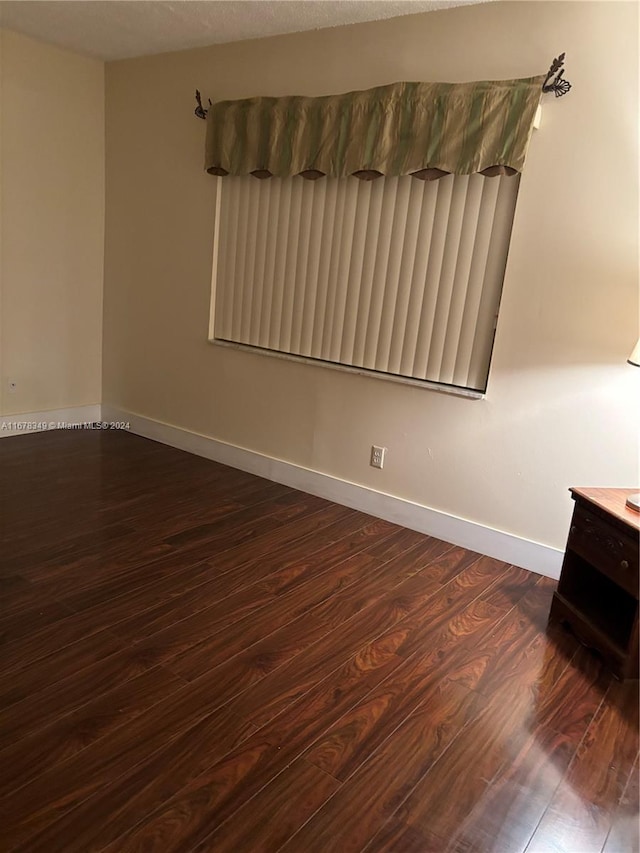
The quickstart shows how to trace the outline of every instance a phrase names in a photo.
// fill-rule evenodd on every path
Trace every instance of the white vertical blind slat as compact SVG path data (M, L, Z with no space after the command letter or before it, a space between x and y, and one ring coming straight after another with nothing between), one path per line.
M366 215L367 222L360 290L357 306L357 311L352 360L352 364L360 367L364 366L366 340L369 321L374 273L376 262L376 249L385 195L385 182L382 178L373 182L371 192L366 199L367 204Z
M256 289L256 277L255 262L258 242L262 228L258 229L259 215L260 181L249 181L247 234L249 238L246 245L246 252L242 291L242 300L240 314L240 339L246 343L252 343L251 332L251 324L253 309L254 296Z
M330 361L331 340L337 294L336 295L341 252L341 248L345 239L344 229L345 223L346 185L337 181L337 197L334 217L332 241L332 249L328 277L328 283L326 299L326 310L325 319L322 330L322 338L320 358Z
M402 353L399 368L400 375L411 376L416 356L422 309L425 293L430 252L431 235L434 222L437 196L437 182L420 182L422 191L420 215L416 240L416 248L410 286L410 292L404 334L398 329L397 334L402 336Z
M305 298L309 283L309 268L308 270L311 235L313 223L312 218L315 181L302 181L302 195L298 244L298 255L296 269L296 277L292 317L292 326L290 346L290 351L297 354L300 352Z
M226 248L233 237L230 232L229 221L230 217L222 214L226 203L222 197L224 193L229 193L219 178L215 178L217 185L216 190L218 199L217 204L216 224L217 232L214 237L218 244L214 246L214 253L213 286L215 294L215 306L210 319L213 323L213 332L214 338L225 338L225 331L224 320L226 303L230 303L230 295L227 288L223 286L228 276Z
M390 243L381 314L381 318L376 351L375 366L377 370L385 372L389 370L389 356L391 348L391 340L399 288L403 256L407 247L406 238L408 215L408 209L411 192L411 182L399 181L394 209L393 223L390 238Z
M407 203L404 238L402 245L398 275L398 286L393 319L393 324L389 332L388 354L386 359L387 363L387 370L392 373L400 373L402 352L407 327L408 313L413 281L413 273L416 267L416 257L418 246L418 238L423 200L425 182L414 180L410 184L409 197Z
M221 189L219 236L220 242L225 235L225 243L221 242L217 252L219 265L216 274L216 290L217 294L215 323L214 321L215 336L222 339L232 339L233 289L230 284L234 279L234 261L238 230L238 207L239 195L237 181L228 186L224 182Z
M468 280L466 297L460 332L452 383L465 388L469 381L469 374L474 337L482 291L498 192L500 182L513 179L503 177L482 181L482 188L476 235Z
M348 291L346 298L344 311L345 316L339 360L342 364L353 364L357 322L358 318L358 307L365 270L367 250L367 238L370 225L371 196L373 183L369 181L358 181L357 212L352 243L351 258Z
M456 260L454 277L448 316L444 336L444 343L441 366L439 371L440 381L452 384L463 318L474 246L476 237L484 177L477 175L469 175L464 211L461 219L460 236Z
M277 214L278 220L278 227L276 231L275 259L272 298L269 329L269 349L280 350L280 338L284 297L284 281L290 218L291 202L291 183L282 181L281 189Z
M314 320L310 356L320 359L322 352L322 344L325 322L330 269L333 251L334 224L338 199L338 178L329 178L327 182L324 213L322 223L322 230L321 243L322 249L318 274Z
M306 283L304 290L303 315L299 348L298 353L310 357L314 324L316 300L319 277L321 256L323 252L322 235L326 204L327 181L313 181L313 206L310 219L309 248Z
M445 241L432 334L429 350L426 378L435 381L439 380L445 348L445 337L454 290L456 265L457 265L469 179L469 175L461 175L458 181L454 179Z
M280 327L279 351L291 352L291 340L294 302L297 280L296 274L300 255L301 244L299 238L302 203L303 181L291 182L291 203L288 222L288 229L287 250L285 259L283 293L282 316Z
M273 303L273 288L275 275L276 251L279 228L279 218L278 214L282 190L282 182L278 181L272 187L270 182L266 187L268 194L268 206L267 219L263 226L266 233L266 248L263 293L263 309L259 319L259 333L255 340L257 346L268 348L269 342L270 323Z
M256 249L254 267L254 286L253 301L249 321L249 340L252 344L260 338L260 320L263 315L263 298L266 269L267 245L268 228L266 226L266 220L268 215L270 198L271 194L264 181L260 181L259 191L258 212L257 222L261 225L257 228L256 241ZM269 306L268 302L264 305Z
M345 204L341 232L341 242L336 275L335 298L332 318L329 325L330 333L328 360L336 362L340 361L340 356L343 337L347 296L349 288L353 281L351 274L351 266L354 260L354 236L357 214L358 186L356 181L345 181L344 186Z
M424 290L414 365L412 375L422 379L426 378L432 334L434 330L439 289L446 241L453 187L453 180L451 176L438 180L435 208L435 213L431 235L429 254Z
M375 370L375 364L379 335L390 254L395 208L399 178L385 179L383 201L377 240L376 256L371 291L371 299L363 362L365 367Z
M480 390L485 390L502 287L519 185L519 175L515 181L503 180L499 186L489 250L486 264L482 295L480 300L469 372L469 387Z
M235 250L234 276L232 286L233 312L231 330L231 339L242 341L242 310L247 247L249 235L247 229L249 214L249 200L250 186L248 177L241 177L238 186L239 198L237 234L237 240Z

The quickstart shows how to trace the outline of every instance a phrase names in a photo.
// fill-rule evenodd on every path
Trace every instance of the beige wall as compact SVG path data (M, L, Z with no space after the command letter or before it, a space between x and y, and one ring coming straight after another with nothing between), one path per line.
M101 402L102 299L104 240L104 65L8 31L1 31L1 228L0 347L0 414L29 413ZM16 392L8 393L9 381L16 381Z
M632 485L638 481L637 435L640 374L624 363L638 333L637 10L636 3L491 3L380 22L114 63L107 66L107 210L104 333L104 402L386 492L557 548L564 544L571 503L566 490L571 485ZM214 180L202 173L204 125L192 117L194 88L215 99L268 94L325 94L401 80L460 80L524 76L541 72L564 49L573 91L563 100L545 99L542 128L535 133L522 183L487 398L481 402L207 344L211 267ZM371 443L389 447L384 471L368 465Z

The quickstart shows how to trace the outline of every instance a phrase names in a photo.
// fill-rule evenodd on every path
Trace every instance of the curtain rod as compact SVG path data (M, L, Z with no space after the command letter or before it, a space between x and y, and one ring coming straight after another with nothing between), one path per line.
M563 77L564 69L565 51L553 60L542 86L542 92L547 93L554 92L556 97L561 97L569 92L572 87L571 83ZM203 107L200 90L196 89L195 94L197 105L194 111L195 117L204 120L209 110ZM209 107L213 103L208 99Z

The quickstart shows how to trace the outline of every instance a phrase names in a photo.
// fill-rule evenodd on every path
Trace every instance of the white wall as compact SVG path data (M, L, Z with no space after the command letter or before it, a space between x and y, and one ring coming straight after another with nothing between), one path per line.
M564 546L571 504L567 491L569 485L622 486L637 484L640 373L624 364L638 334L638 173L637 150L638 82L638 6L632 2L518 2L483 4L398 19L113 63L107 65L107 199L104 334L104 400L108 404L388 493L525 538L556 547ZM545 98L542 128L535 133L522 182L487 398L480 402L207 344L213 220L213 180L202 172L205 125L192 117L194 88L216 99L272 94L326 94L402 80L464 80L526 76L543 72L562 49L567 52L567 76L575 88L564 99ZM386 469L377 472L368 465L371 443L388 446Z
M104 64L5 30L0 31L1 127L0 344L0 415L39 412L95 404L101 400L102 304L104 240ZM17 383L15 393L9 393L9 381Z

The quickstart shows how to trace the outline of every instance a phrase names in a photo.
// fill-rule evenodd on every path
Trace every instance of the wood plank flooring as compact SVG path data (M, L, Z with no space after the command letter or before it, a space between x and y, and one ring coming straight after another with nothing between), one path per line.
M564 628L547 626L553 581L326 501L122 432L60 431L0 440L0 850L52 853L214 851L282 853L406 853L633 853L638 850L638 682L620 684Z

